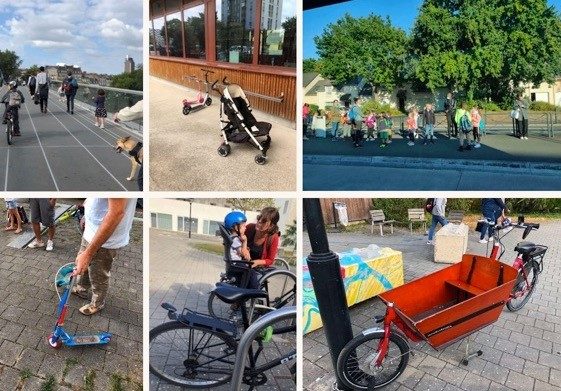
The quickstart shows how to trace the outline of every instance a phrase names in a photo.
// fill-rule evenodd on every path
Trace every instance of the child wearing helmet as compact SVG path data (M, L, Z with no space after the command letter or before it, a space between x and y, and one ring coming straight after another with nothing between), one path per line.
M249 260L250 256L247 246L247 238L245 234L245 231L247 219L244 213L237 211L232 211L225 216L224 223L225 228L231 233L233 237L231 246L230 247L230 258L232 261Z
M7 124L7 115L10 111L12 114L14 128L13 129L15 136L21 136L19 125L19 117L18 112L22 102L23 104L25 101L23 94L17 88L17 81L13 81L9 83L9 89L7 93L2 97L1 103L6 103L6 108L3 117L3 124Z

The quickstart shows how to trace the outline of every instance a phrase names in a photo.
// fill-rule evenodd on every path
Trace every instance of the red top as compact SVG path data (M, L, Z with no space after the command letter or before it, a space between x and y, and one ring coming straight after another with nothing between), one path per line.
M263 266L270 266L273 264L278 252L279 242L280 235L277 233L273 235L267 235L263 244L263 248L260 260L261 259L266 261L266 264ZM248 239L248 245L254 240L256 232L256 226L254 223L246 224L246 231L245 233Z

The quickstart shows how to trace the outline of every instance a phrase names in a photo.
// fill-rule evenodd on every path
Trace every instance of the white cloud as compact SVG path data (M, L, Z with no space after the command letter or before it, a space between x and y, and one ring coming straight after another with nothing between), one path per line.
M68 42L63 42L44 40L35 40L31 41L34 46L41 48L48 48L67 47L71 47L71 44Z
M110 40L113 42L117 41L118 42L127 45L142 45L142 29L138 29L126 24L120 20L113 18L101 24L101 36Z

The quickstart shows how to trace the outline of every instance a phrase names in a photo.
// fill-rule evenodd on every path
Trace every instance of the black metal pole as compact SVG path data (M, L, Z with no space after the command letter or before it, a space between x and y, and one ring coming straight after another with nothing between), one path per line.
M337 360L342 349L353 337L350 319L343 282L341 275L339 259L335 253L330 251L326 233L319 199L309 199L303 198L303 209L307 225L309 238L313 252L308 257L307 263L317 302L332 360L333 367L336 374ZM349 390L337 377L337 385L340 390Z
M190 201L189 204L190 205L189 212L189 233L188 237L191 238L192 222L192 201Z

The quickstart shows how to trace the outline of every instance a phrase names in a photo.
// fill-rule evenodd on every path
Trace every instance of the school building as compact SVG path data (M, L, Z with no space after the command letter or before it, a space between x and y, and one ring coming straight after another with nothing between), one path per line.
M239 84L245 91L253 107L264 112L292 122L296 122L296 0L149 0L149 71L151 75L196 89L200 88L198 82L185 76L194 76L199 80L205 80L201 68L212 70L211 81L217 80L220 84L225 76L232 83Z

